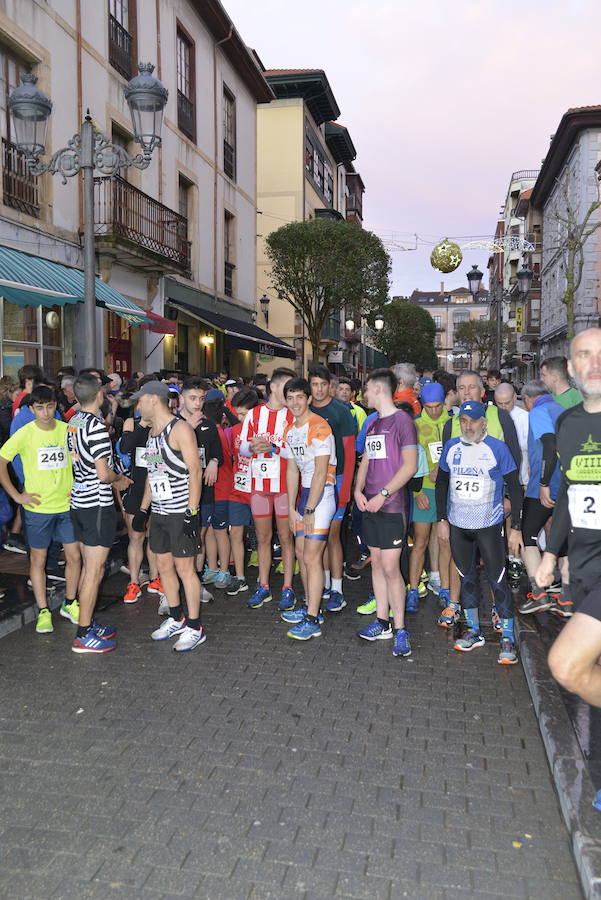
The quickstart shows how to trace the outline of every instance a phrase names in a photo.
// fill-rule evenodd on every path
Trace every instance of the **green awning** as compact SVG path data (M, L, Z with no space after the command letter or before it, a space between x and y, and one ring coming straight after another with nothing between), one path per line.
M82 270L5 247L0 247L0 296L22 307L54 306L84 302L85 297L84 282L84 274ZM96 305L114 312L133 324L152 324L145 311L127 299L109 285L96 277L95 282Z

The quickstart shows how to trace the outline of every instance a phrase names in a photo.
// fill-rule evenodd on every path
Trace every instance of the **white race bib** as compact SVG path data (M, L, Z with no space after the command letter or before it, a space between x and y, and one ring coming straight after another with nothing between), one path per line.
M591 485L578 484L568 486L568 500L569 510L572 527L596 530L601 530L601 485L597 484Z
M466 475L461 476L452 475L452 484L455 495L455 499L459 502L464 502L468 501L481 503L486 502L491 498L494 486L492 480Z
M267 479L279 481L280 477L280 460L278 455L274 457L256 458L252 460L252 474L257 479Z
M148 468L146 453L147 455L147 449L144 445L144 447L136 447L135 462L135 467Z
M67 468L67 447L53 446L38 448L38 471L44 471L55 470Z
M167 475L159 472L151 473L149 473L149 480L152 497L157 500L171 500L173 497L170 483Z
M442 449L442 442L429 442L428 445L428 450L430 454L432 461L436 464L438 463L441 455Z
M242 492L249 493L251 490L250 465L246 465L245 467L237 470L234 474L234 489Z
M387 459L386 448L386 436L382 434L380 435L370 435L366 438L366 442L365 446L367 455L369 460L378 459Z

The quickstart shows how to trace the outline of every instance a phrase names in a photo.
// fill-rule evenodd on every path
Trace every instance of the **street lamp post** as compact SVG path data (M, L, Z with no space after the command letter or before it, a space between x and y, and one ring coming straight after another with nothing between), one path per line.
M269 311L270 299L265 293L259 300L264 317L267 328L269 324Z
M45 153L48 120L52 110L52 102L37 85L37 77L32 74L25 74L21 85L13 90L8 100L18 150L25 154L27 166L32 175L38 176L47 172L61 175L63 183L83 170L84 178L83 202L84 212L84 328L74 342L74 352L78 369L95 362L96 344L95 267L94 216L94 170L106 175L115 175L122 169L132 167L145 170L150 164L153 150L161 144L162 115L168 98L168 89L153 75L154 65L140 63L139 74L131 79L125 87L125 97L129 105L135 141L140 144L142 152L132 157L120 146L113 143L96 128L88 111L79 131L45 163L38 158Z

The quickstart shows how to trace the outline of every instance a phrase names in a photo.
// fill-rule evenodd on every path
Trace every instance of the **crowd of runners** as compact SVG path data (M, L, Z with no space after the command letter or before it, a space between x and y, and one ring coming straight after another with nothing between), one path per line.
M150 636L155 641L174 640L174 651L191 651L206 640L200 608L218 589L256 611L274 599L290 639L316 639L346 606L344 579L372 579L356 612L369 618L356 635L365 641L390 640L394 657L412 654L408 623L428 589L440 599L435 621L443 629L464 625L453 647L467 653L485 645L480 616L483 574L492 592L492 626L499 636L498 663L515 664L518 659L514 625L514 601L523 615L547 611L567 621L549 655L551 671L564 686L601 706L601 349L601 329L588 329L571 341L570 356L543 360L539 379L512 386L498 371L418 372L409 363L371 372L363 382L335 376L323 364L312 367L306 380L287 368L276 368L269 378L171 377L140 373L126 382L99 369L63 369L52 378L33 365L21 368L18 380L0 378L0 485L14 506L3 548L30 554L30 582L38 607L36 630L43 635L54 630L47 602L48 580L64 581L65 597L59 613L78 627L71 648L78 653L103 653L116 649L116 629L94 619L98 591L118 529L127 529L128 545L126 605L154 593L162 621ZM274 598L269 578L275 564L284 576L281 593Z

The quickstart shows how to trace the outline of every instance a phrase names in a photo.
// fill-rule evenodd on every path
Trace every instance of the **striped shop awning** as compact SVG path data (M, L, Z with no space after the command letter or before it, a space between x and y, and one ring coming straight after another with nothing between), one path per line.
M0 247L0 296L22 307L54 306L85 302L84 280L84 274L82 270L6 247ZM96 276L95 281L96 305L114 312L132 324L152 324L145 311L126 298L109 285Z

